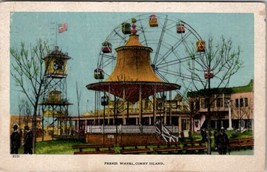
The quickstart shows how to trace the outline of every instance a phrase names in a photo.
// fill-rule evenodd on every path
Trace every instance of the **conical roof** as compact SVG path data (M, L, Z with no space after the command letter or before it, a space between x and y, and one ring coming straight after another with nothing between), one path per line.
M128 41L126 42L125 46L144 46L140 43L138 35L134 34L131 34L129 37Z
M150 53L152 52L152 48L143 46L140 42L138 36L133 32L129 37L129 38L125 45L120 47L116 48L117 54L117 62L113 72L105 81L97 83L90 84L86 86L88 89L92 90L108 92L114 95L122 98L126 100L134 103L140 99L146 98L158 92L174 90L180 88L180 86L176 84L172 83L167 83L163 81L156 75L151 66L150 59Z
M150 59L150 54L153 50L149 47L146 47L141 44L139 40L138 35L134 34L131 34L127 43L123 46L116 48L117 54L117 62L114 70L110 76L105 82L109 82L128 81L132 82L133 81L156 82L163 82L154 72L151 66Z

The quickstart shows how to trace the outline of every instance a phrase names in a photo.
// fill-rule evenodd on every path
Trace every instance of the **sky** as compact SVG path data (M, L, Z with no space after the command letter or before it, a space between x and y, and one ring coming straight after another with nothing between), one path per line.
M69 114L77 114L77 105L76 82L81 93L80 110L81 113L88 111L94 110L94 92L86 88L87 84L98 82L93 76L93 72L97 67L97 62L100 57L101 44L106 40L112 40L118 38L113 34L120 28L120 24L125 21L129 21L138 16L149 16L150 13L114 13L106 12L62 12L58 13L54 12L16 12L11 14L10 39L10 47L18 49L22 41L29 47L35 44L40 39L47 41L52 48L56 43L63 52L67 52L71 58L68 62L67 91L68 99L73 104L69 108ZM163 17L163 22L166 16L168 16L167 28L178 20L182 20L188 24L194 33L197 33L202 39L206 40L212 36L217 43L222 36L232 39L234 50L239 46L241 51L241 59L244 63L243 68L239 70L237 74L230 80L230 86L240 86L248 84L250 80L254 78L254 17L252 13L172 13L152 13ZM25 98L16 85L11 76L10 79L10 100L12 104L10 111L11 114L18 114L18 108L19 100ZM172 39L170 31L166 30L163 38L161 51L164 51L164 44L172 43ZM57 25L66 22L68 25L68 30L62 33L57 33ZM164 75L171 82L177 82L177 84L182 84L177 79L170 75ZM154 30L159 37L162 27L153 29L152 34ZM147 40L153 42L156 38L148 34ZM188 38L189 44L195 39L192 33ZM119 41L112 46L115 48L122 45ZM149 33L151 27L143 30ZM171 68L179 69L179 66L171 66ZM155 51L155 45L151 45ZM112 67L106 70L112 71ZM178 50L185 51L182 48ZM186 86L182 85L183 89Z

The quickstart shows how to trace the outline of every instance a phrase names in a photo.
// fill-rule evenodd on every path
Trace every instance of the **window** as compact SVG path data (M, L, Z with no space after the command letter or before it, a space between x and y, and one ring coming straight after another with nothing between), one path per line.
M213 101L212 101L210 106L212 107L210 108L215 108L215 103L217 102Z
M200 107L200 103L199 99L196 103L196 110L199 111Z
M202 98L200 101L201 108L204 109L208 107L208 103L209 101L208 100L210 99L206 98ZM214 101L212 105L211 103L211 107L214 107Z
M247 108L248 104L248 98L245 98L245 105Z
M186 119L182 119L182 130L186 130L187 129L186 122L187 122Z
M216 107L223 107L223 99L221 98L217 98L216 103Z
M235 107L239 107L239 99L235 99Z
M202 110L204 107L205 109L205 99L203 97L200 102Z
M207 108L209 103L208 99L209 100L210 99L206 98L205 99L204 108Z
M244 101L243 100L245 99L241 98L240 99L240 107L243 107L244 105Z
M194 108L194 102L192 100L190 103L190 109L193 113L195 109Z

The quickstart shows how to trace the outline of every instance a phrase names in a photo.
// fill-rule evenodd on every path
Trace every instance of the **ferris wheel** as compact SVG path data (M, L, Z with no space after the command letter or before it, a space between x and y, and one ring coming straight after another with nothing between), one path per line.
M187 91L191 90L192 85L192 81L197 81L201 78L194 77L192 74L197 68L198 63L196 63L196 59L201 58L205 58L205 42L193 27L184 21L174 17L163 14L145 14L134 17L137 33L139 36L139 40L143 46L149 47L153 49L150 55L151 61L151 66L155 73L165 82L174 83L181 85L179 93L185 99ZM95 79L102 80L108 78L111 74L116 64L116 56L117 58L116 48L124 45L127 41L131 32L131 25L132 19L130 19L121 23L115 28L112 31L102 43L102 47L100 51L96 70L95 68L94 75ZM193 56L190 55L192 51L195 51Z

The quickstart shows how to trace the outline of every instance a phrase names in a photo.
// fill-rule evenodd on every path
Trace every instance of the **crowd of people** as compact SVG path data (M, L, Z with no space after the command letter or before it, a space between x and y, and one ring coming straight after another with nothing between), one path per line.
M25 154L31 154L34 152L32 151L33 145L33 134L28 125L24 127L24 133L23 131L18 129L18 125L14 125L13 127L13 131L10 137L10 148L11 154L18 154L18 151L21 146L22 140L22 136L23 138L23 143L22 145L24 149L23 152Z

